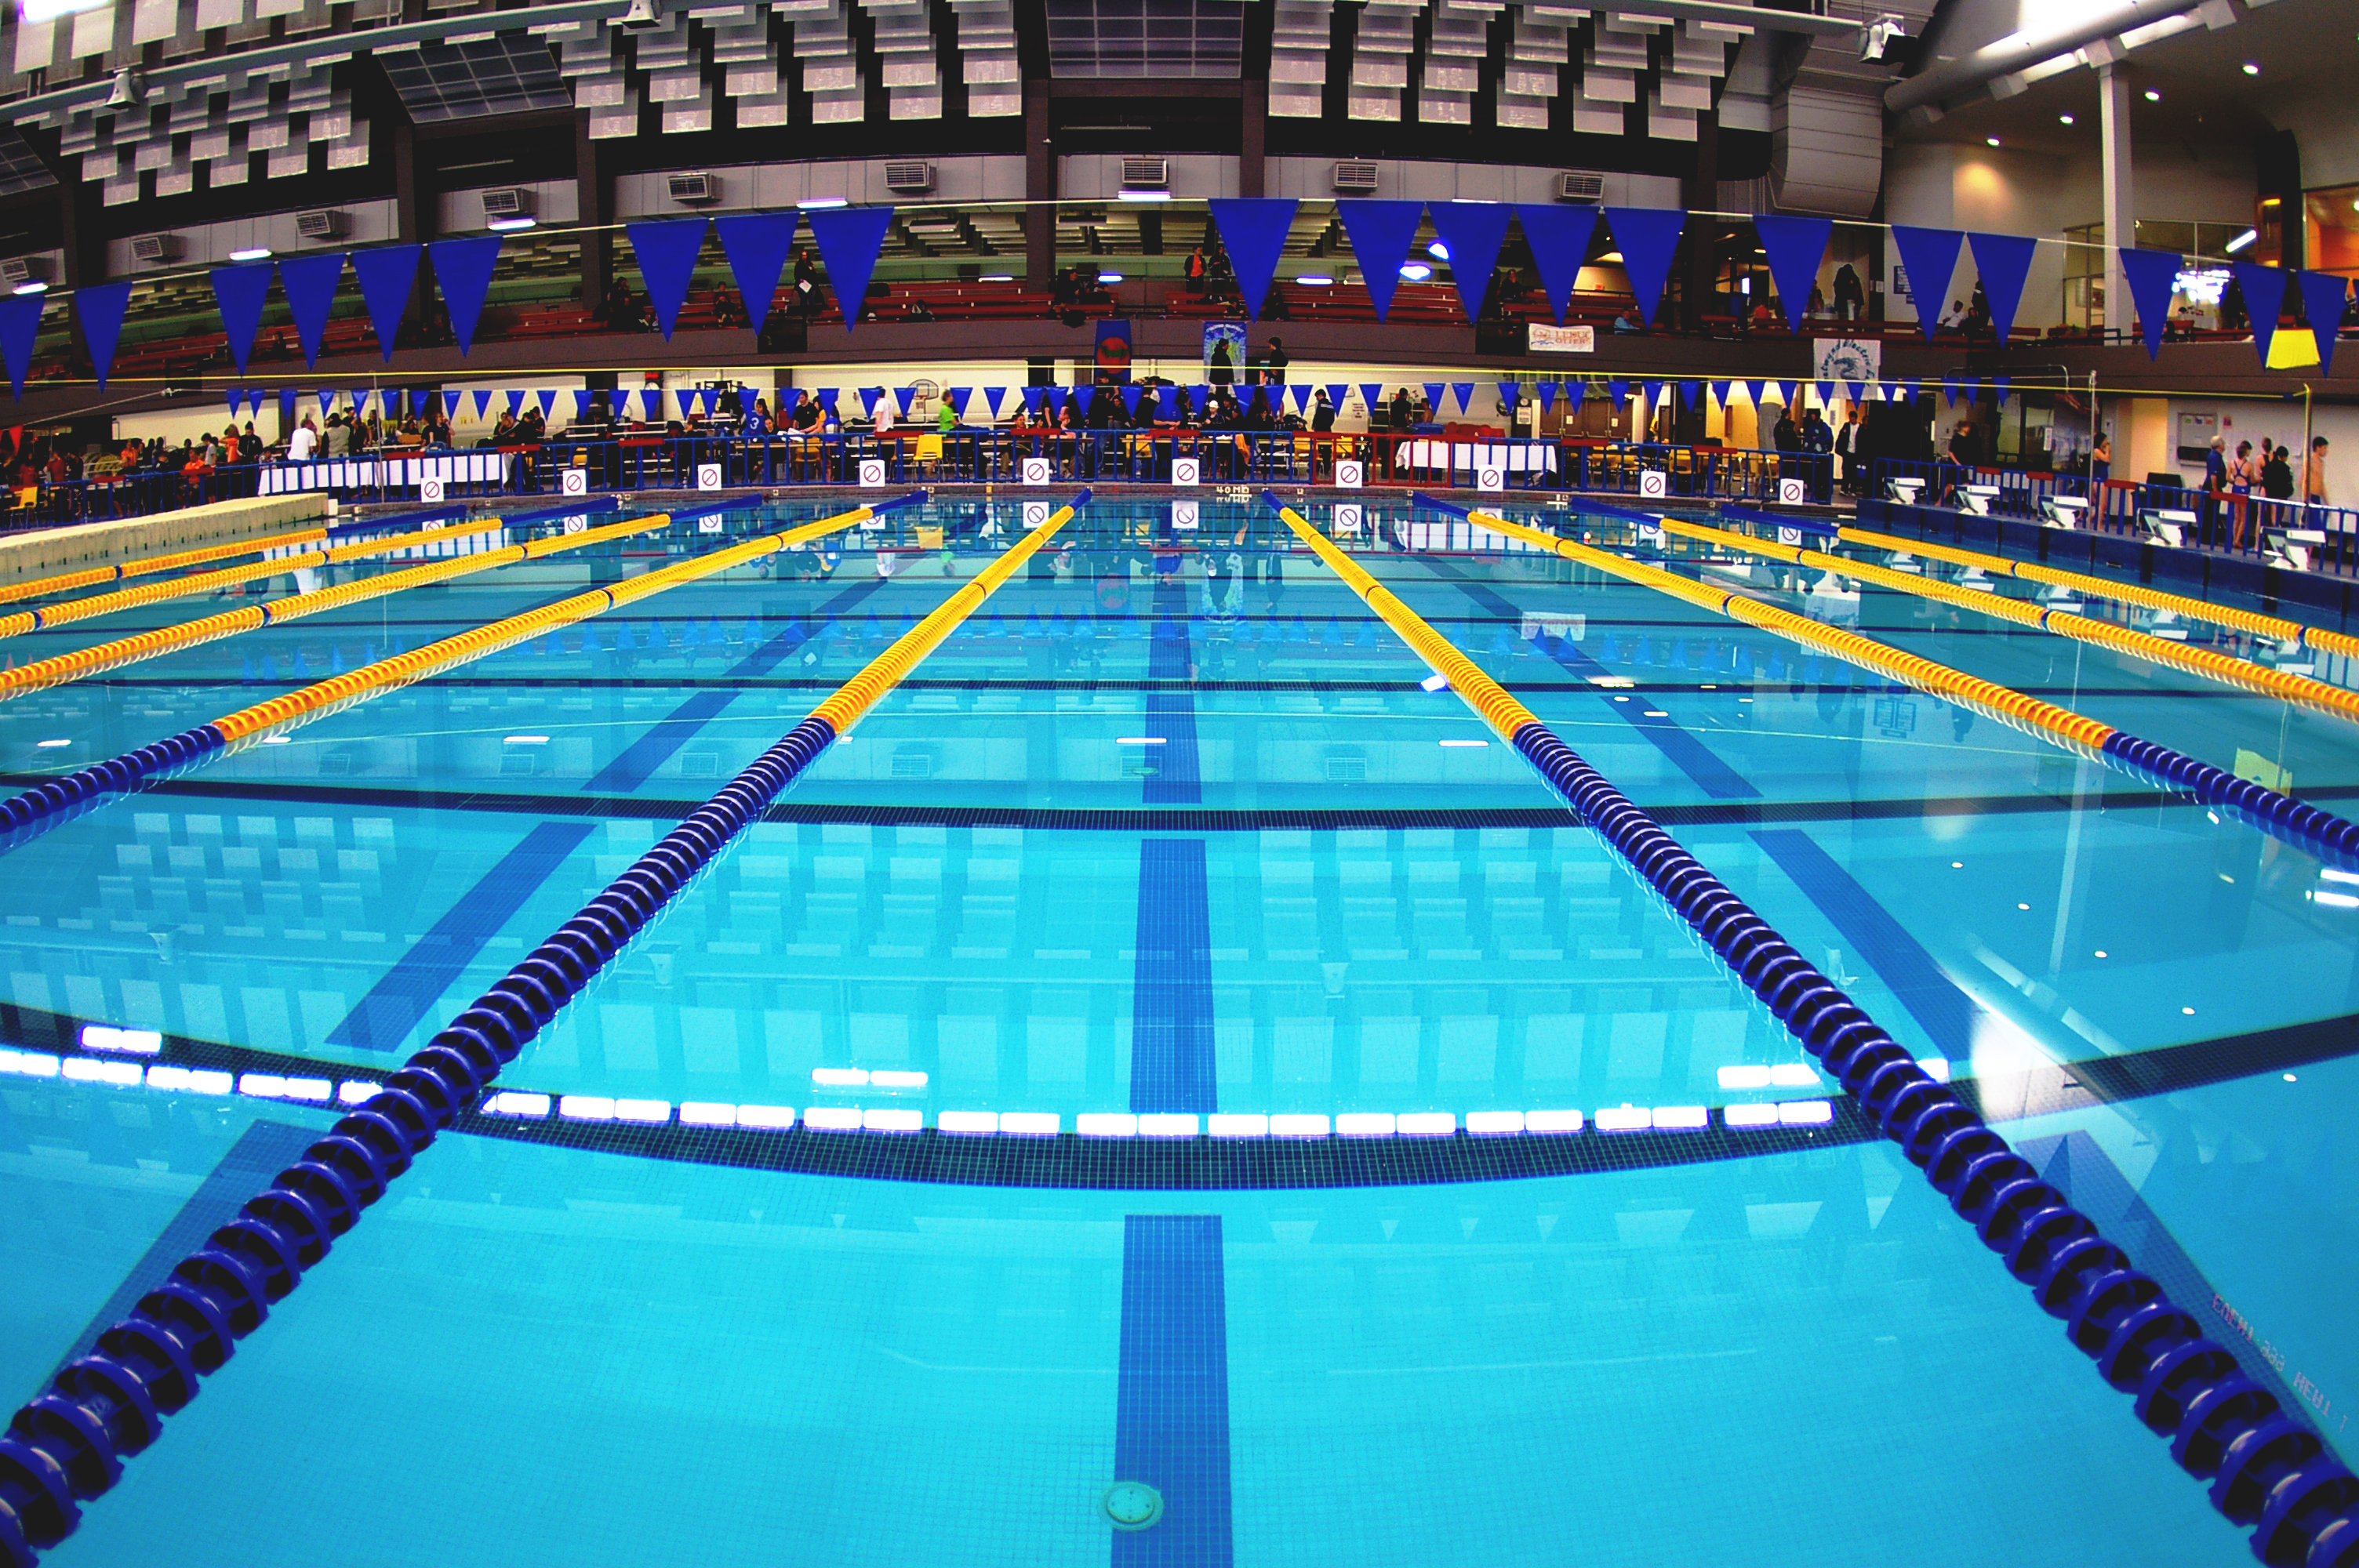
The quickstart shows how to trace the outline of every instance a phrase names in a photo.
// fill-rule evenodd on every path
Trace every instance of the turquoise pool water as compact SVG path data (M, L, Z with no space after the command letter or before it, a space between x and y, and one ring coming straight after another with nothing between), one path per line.
M1208 497L1177 533L1168 499L1105 497L869 715L504 1075L496 1113L435 1146L56 1551L55 1562L602 1562L706 1552L723 1561L1709 1560L1783 1563L2244 1562L2245 1543L1902 1156L1859 1132L1795 1041L1525 763L1263 511ZM2001 1128L2189 1307L2210 1312L2334 1444L2359 1368L2337 1307L2354 1286L2348 1051L2359 950L2359 883L2231 816L1669 598L1536 555L1419 531L1405 503L1364 503L1362 562L1667 827L1936 1071L1969 1078ZM16 1262L0 1346L24 1398L72 1349L363 1091L1027 524L1021 500L934 501L873 534L703 581L347 709L16 846L0 962L16 1071L0 1076L0 1243ZM17 785L151 741L300 684L712 546L690 510L668 532L405 592L11 700L0 755ZM1765 569L1745 580L1905 648L2221 763L2256 759L2330 809L2359 788L2359 748L2345 721L1873 588L1848 602ZM1142 1178L1135 1142L1341 1141L1363 1137L1353 1180ZM789 1172L714 1155L692 1128L802 1120L858 1146L953 1148L929 1161ZM195 600L13 638L18 663L222 609ZM1727 579L1702 547L1644 546L1612 520L1510 504L1506 511ZM1509 1177L1482 1152L1502 1115L1564 1131L1546 1170ZM71 1079L41 1059L89 1024L164 1036ZM1114 1529L1105 1488L1152 1472L1167 1511L1143 1530ZM729 537L821 516L801 503L716 515ZM1024 1185L959 1162L1013 1140L1030 1150ZM147 1065L260 1077L110 1083Z

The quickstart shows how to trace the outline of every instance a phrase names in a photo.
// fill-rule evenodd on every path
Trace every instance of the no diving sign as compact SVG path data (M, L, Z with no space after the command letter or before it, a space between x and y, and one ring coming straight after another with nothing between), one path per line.
M1640 472L1639 492L1642 497L1659 498L1668 496L1668 475L1666 471L1656 470L1645 470Z
M1052 514L1052 507L1046 501L1027 501L1022 503L1022 524L1027 529L1036 528L1046 524Z
M1779 501L1786 504L1804 504L1810 501L1808 481L1802 479L1788 477L1779 480Z

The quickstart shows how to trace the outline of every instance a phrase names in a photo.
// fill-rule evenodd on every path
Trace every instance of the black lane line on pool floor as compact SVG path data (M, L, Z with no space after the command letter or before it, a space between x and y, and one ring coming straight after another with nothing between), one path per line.
M464 892L422 937L386 970L326 1039L329 1044L388 1052L402 1043L447 989L556 870L597 828L594 820L542 823ZM634 741L583 786L584 791L634 790L736 698L731 690L694 695ZM829 624L884 585L881 580L854 586L811 610L742 657L731 675L762 675L810 643L821 624Z
M1564 638L1549 638L1541 643L1542 653L1569 672L1583 678L1585 687L1638 731L1696 784L1718 801L1759 799L1761 792L1669 716L1633 698L1630 690L1593 684L1597 680L1617 678L1614 673ZM1523 611L1506 598L1446 562L1433 562L1437 573L1481 606L1502 629L1522 624Z
M1133 1215L1125 1217L1114 1444L1115 1480L1150 1485L1161 1496L1162 1515L1149 1527L1112 1530L1110 1568L1228 1568L1233 1563L1230 1422L1222 1218L1216 1215Z
M1139 847L1129 1107L1134 1113L1212 1113L1218 1109L1209 935L1209 901L1203 838L1141 838ZM1147 805L1193 805L1201 800L1200 760L1192 696L1184 684L1193 663L1187 588L1174 577L1159 578L1154 591L1156 618L1149 653L1149 674L1159 680L1182 682L1177 691L1150 697L1147 704L1146 756L1142 796Z
M1190 1139L976 1136L715 1129L463 1114L454 1126L472 1135L590 1152L785 1173L985 1186L1130 1190L1288 1189L1446 1184L1658 1168L1742 1159L1884 1139L1850 1097L1834 1096L1831 1125L1729 1130L1717 1122L1695 1131L1349 1139ZM1990 1086L1962 1076L1951 1087L1985 1118L2014 1120L2158 1097L2359 1055L2359 1012L2317 1021L2023 1070ZM350 1064L166 1035L157 1061L198 1068L335 1078L357 1070ZM28 1049L72 1052L83 1021L47 1011L0 1002L0 1036ZM162 1158L167 1134L121 1129L131 1154ZM46 1092L76 1085L10 1079L12 1087ZM183 1101L147 1090L124 1090L152 1103ZM187 1096L185 1104L217 1105L213 1097Z

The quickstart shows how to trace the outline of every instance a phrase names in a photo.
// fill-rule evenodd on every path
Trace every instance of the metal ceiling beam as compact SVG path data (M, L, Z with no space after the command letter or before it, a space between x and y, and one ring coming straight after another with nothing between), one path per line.
M1939 105L1996 80L2118 35L2197 9L2207 0L2117 0L2098 13L2082 16L2067 24L2036 31L2019 31L1896 83L1885 95L1886 108L1896 113Z

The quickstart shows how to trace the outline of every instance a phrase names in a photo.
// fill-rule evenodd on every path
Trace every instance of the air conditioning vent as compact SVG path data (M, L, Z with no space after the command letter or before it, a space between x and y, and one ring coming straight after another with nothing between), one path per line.
M694 205L713 202L720 199L721 189L719 178L708 173L671 173L668 178L668 190L671 201L685 205Z
M1375 192L1378 188L1379 167L1375 162L1364 160L1343 160L1333 165L1332 184L1334 190L1347 192Z
M13 289L31 283L46 287L52 281L50 259L44 255L0 258L0 285Z
M1603 174L1587 171L1569 171L1559 174L1557 183L1557 199L1564 201L1600 204L1605 192Z
M350 231L349 214L344 211L333 210L299 211L295 217L299 238L313 241L332 241L344 237Z
M177 262L183 254L183 243L180 236L169 232L134 237L131 242L132 255L136 262L147 265L163 265Z
M885 181L888 189L897 192L911 193L931 192L935 185L935 169L930 163L915 160L891 160L885 164Z
M483 214L486 220L527 217L534 216L533 192L521 188L491 188L482 191Z
M1169 189L1169 161L1161 158L1126 158L1122 159L1120 169L1120 185L1123 189L1153 190Z

